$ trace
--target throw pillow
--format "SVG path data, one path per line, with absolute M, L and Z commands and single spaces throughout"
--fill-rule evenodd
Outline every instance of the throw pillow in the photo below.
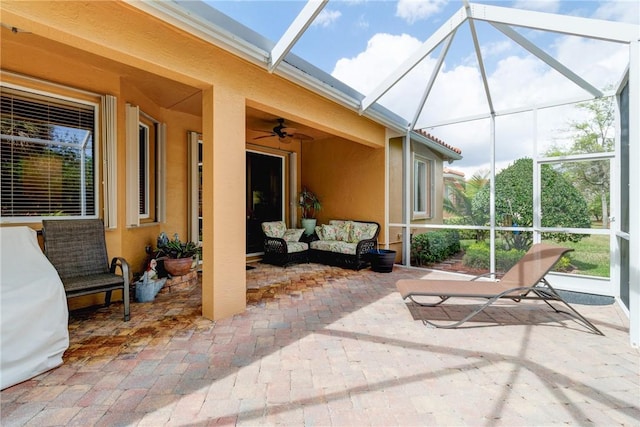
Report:
M 337 226 L 336 235 L 336 240 L 348 242 L 351 228 L 351 223 L 350 221 Z
M 350 242 L 353 243 L 357 243 L 360 241 L 373 238 L 375 234 L 377 228 L 377 224 L 364 223 L 358 222 L 354 222 L 351 229 Z
M 322 224 L 322 240 L 337 240 L 337 232 L 338 227 L 331 225 L 324 224 L 323 226 Z
M 317 237 L 321 240 L 325 240 L 323 236 L 322 231 L 323 230 L 322 226 L 316 226 L 315 229 L 315 233 Z
M 286 225 L 284 221 L 274 221 L 272 222 L 266 222 L 262 223 L 262 229 L 267 237 L 277 238 L 281 238 L 284 236 L 286 229 Z
M 287 229 L 284 234 L 283 239 L 288 242 L 298 242 L 300 239 L 302 235 L 305 230 L 303 229 Z

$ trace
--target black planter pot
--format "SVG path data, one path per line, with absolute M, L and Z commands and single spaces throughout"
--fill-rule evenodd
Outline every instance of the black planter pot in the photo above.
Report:
M 377 272 L 386 273 L 392 272 L 395 259 L 396 255 L 396 251 L 390 250 L 378 249 L 380 250 L 373 250 L 368 253 L 369 259 L 371 263 L 371 267 L 373 271 Z

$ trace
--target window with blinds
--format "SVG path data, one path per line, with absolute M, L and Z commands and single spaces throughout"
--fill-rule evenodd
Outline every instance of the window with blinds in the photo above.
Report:
M 44 216 L 83 217 L 96 215 L 96 183 L 95 142 L 94 135 L 96 123 L 97 106 L 51 96 L 1 86 L 0 126 L 1 136 L 0 154 L 1 172 L 1 221 L 18 220 L 32 220 Z

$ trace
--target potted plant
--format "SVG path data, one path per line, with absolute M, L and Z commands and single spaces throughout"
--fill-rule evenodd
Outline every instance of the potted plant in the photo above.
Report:
M 167 272 L 173 276 L 179 276 L 187 273 L 191 270 L 195 254 L 199 253 L 200 249 L 199 245 L 192 241 L 184 242 L 180 241 L 177 232 L 170 241 L 163 231 L 158 238 L 157 243 L 157 258 L 163 260 L 164 268 Z
M 305 230 L 305 234 L 310 235 L 314 233 L 316 222 L 316 213 L 321 210 L 322 206 L 320 201 L 316 194 L 311 191 L 306 187 L 304 187 L 300 193 L 298 203 L 301 208 L 302 214 L 301 224 Z

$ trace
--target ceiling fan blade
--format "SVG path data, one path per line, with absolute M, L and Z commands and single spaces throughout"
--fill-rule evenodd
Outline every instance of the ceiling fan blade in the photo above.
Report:
M 266 135 L 252 138 L 254 139 L 254 140 L 266 138 L 271 138 L 276 136 L 275 134 L 271 133 L 268 135 Z
M 258 129 L 248 129 L 252 132 L 257 132 L 264 133 L 272 135 L 274 135 L 273 131 L 269 131 Z

